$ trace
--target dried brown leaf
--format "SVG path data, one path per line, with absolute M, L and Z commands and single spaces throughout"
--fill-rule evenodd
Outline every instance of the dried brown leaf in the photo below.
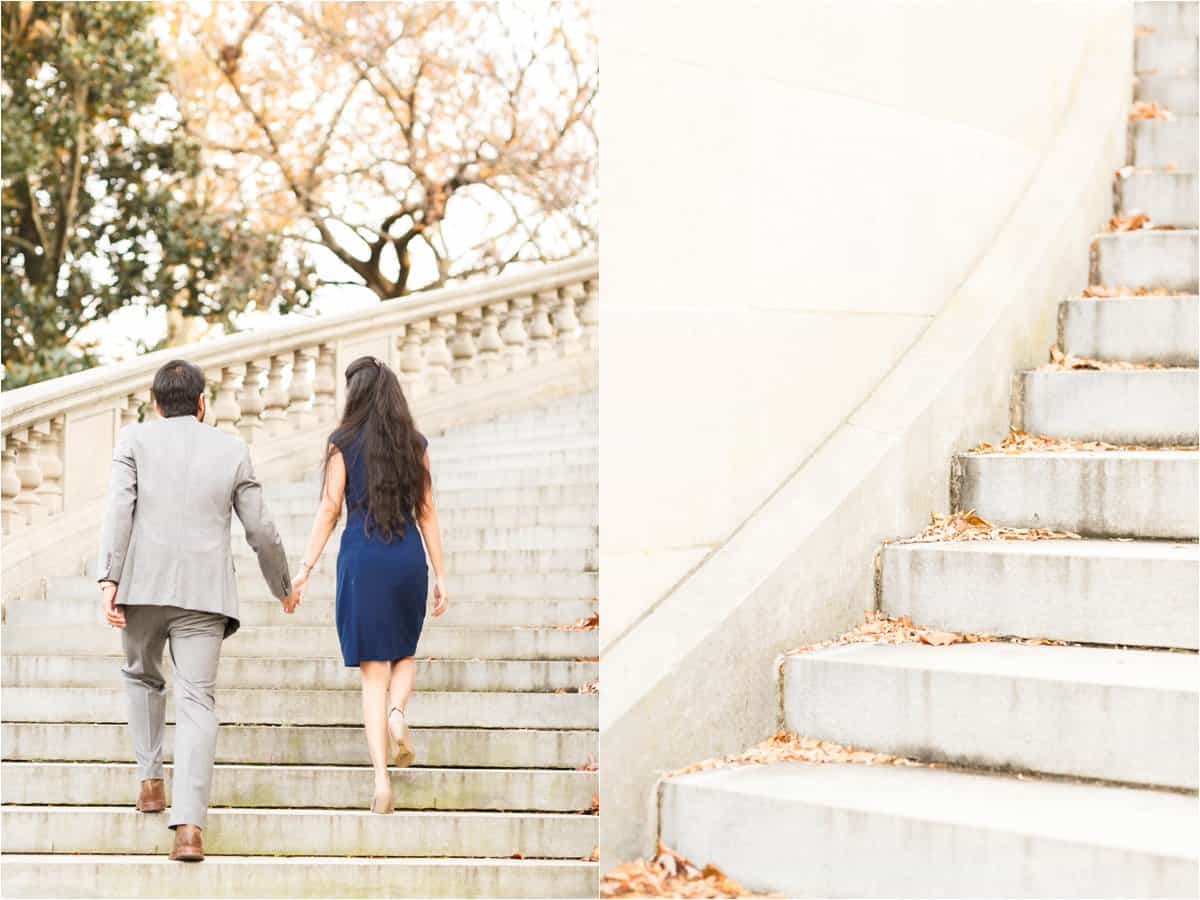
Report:
M 655 856 L 649 860 L 641 859 L 617 867 L 603 877 L 600 884 L 600 897 L 625 897 L 737 898 L 754 896 L 748 890 L 727 876 L 716 866 L 709 864 L 701 868 L 660 842 Z
M 1148 214 L 1136 211 L 1127 216 L 1113 215 L 1108 222 L 1106 228 L 1107 232 L 1124 232 L 1154 228 Z
M 1173 118 L 1172 113 L 1164 106 L 1155 101 L 1138 100 L 1134 102 L 1129 113 L 1129 119 L 1133 120 L 1146 119 L 1166 120 Z
M 1087 441 L 1030 434 L 1013 428 L 1002 443 L 997 447 L 990 444 L 981 444 L 967 452 L 972 454 L 993 453 L 1018 454 L 1034 452 L 1145 451 L 1193 451 L 1200 450 L 1200 445 L 1121 445 L 1098 441 Z

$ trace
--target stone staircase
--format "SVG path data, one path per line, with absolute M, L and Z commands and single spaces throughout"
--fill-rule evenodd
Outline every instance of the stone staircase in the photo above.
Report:
M 418 763 L 393 772 L 396 813 L 386 817 L 367 813 L 372 781 L 363 732 L 358 671 L 342 668 L 332 617 L 337 531 L 295 616 L 285 616 L 262 584 L 253 556 L 234 525 L 244 627 L 223 648 L 217 703 L 222 722 L 204 864 L 170 864 L 165 816 L 140 815 L 131 808 L 137 783 L 128 736 L 118 634 L 101 622 L 96 584 L 86 576 L 46 578 L 44 597 L 8 602 L 3 629 L 3 892 L 5 896 L 213 897 L 386 896 L 596 896 L 597 695 L 579 690 L 597 679 L 597 630 L 564 629 L 597 610 L 597 397 L 591 393 L 429 437 L 452 606 L 443 618 L 426 620 L 410 711 Z M 315 508 L 317 482 L 267 484 L 268 501 L 289 551 L 301 553 Z M 168 798 L 173 729 L 167 726 Z
M 1083 540 L 888 543 L 879 556 L 879 611 L 937 629 L 1059 641 L 1066 643 L 849 644 L 784 657 L 779 682 L 782 727 L 801 735 L 936 764 L 913 766 L 788 762 L 711 769 L 668 778 L 659 787 L 659 831 L 663 842 L 696 861 L 716 864 L 749 888 L 792 896 L 1195 897 L 1200 891 L 1197 783 L 1200 695 L 1197 598 L 1200 587 L 1200 454 L 1193 450 L 1116 450 L 961 453 L 951 464 L 952 504 L 1002 526 L 1070 530 Z M 1069 299 L 1060 305 L 1060 347 L 1076 356 L 1165 367 L 1025 372 L 1014 380 L 1013 425 L 1047 436 L 1157 448 L 1198 443 L 1196 3 L 1138 4 L 1138 22 L 1156 29 L 1136 39 L 1138 97 L 1174 107 L 1176 120 L 1135 120 L 1130 127 L 1130 162 L 1142 172 L 1117 181 L 1115 211 L 1123 217 L 1136 209 L 1177 230 L 1104 234 L 1093 246 L 1092 284 L 1123 289 L 1124 296 Z M 1168 290 L 1169 296 L 1133 296 L 1138 288 Z

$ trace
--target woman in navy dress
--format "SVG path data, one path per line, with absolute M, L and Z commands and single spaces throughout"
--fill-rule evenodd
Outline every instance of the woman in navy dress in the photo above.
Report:
M 337 558 L 336 625 L 345 666 L 360 668 L 365 732 L 376 781 L 371 812 L 390 813 L 392 809 L 388 756 L 400 767 L 415 761 L 404 712 L 414 679 L 414 654 L 421 632 L 432 587 L 432 615 L 441 615 L 447 606 L 438 520 L 432 494 L 427 442 L 416 428 L 396 375 L 374 357 L 360 357 L 346 369 L 346 403 L 341 422 L 329 438 L 319 506 L 303 561 L 293 583 L 302 600 L 312 567 L 316 565 L 345 503 L 347 518 Z

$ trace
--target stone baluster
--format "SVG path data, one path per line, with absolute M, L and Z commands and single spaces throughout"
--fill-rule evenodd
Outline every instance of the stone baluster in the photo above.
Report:
M 62 455 L 65 418 L 59 416 L 45 424 L 41 446 L 40 465 L 42 476 L 42 483 L 39 489 L 39 497 L 47 515 L 55 515 L 64 509 L 63 488 L 63 480 L 64 468 Z
M 319 346 L 315 369 L 316 375 L 314 386 L 315 393 L 313 407 L 316 420 L 319 424 L 333 424 L 337 416 L 336 399 L 337 382 L 335 368 L 336 349 L 332 343 L 326 343 Z
M 136 396 L 143 402 L 142 415 L 142 421 L 145 422 L 156 420 L 160 418 L 157 410 L 156 402 L 151 389 L 147 389 Z
M 0 445 L 0 453 L 2 453 L 2 465 L 0 465 L 0 521 L 4 534 L 11 534 L 23 527 L 24 523 L 23 515 L 16 502 L 22 486 L 20 477 L 17 473 L 17 447 L 13 439 L 6 435 Z
M 476 309 L 460 311 L 455 317 L 456 327 L 452 348 L 454 382 L 460 384 L 468 384 L 478 380 L 479 374 L 476 367 L 477 357 L 477 348 L 474 336 L 474 330 L 480 320 L 480 311 Z
M 287 432 L 287 409 L 289 401 L 289 394 L 285 384 L 286 370 L 293 355 L 288 352 L 274 355 L 270 359 L 266 390 L 263 398 L 265 406 L 262 416 L 267 433 L 274 436 Z
M 535 364 L 551 360 L 555 355 L 554 341 L 555 331 L 549 317 L 549 312 L 557 302 L 557 291 L 542 291 L 535 294 L 533 300 L 533 310 L 530 328 L 531 343 L 530 356 Z
M 500 333 L 505 345 L 504 352 L 509 370 L 516 371 L 529 366 L 529 337 L 525 325 L 525 318 L 532 307 L 532 299 L 527 297 L 513 299 L 507 303 L 508 313 Z
M 505 360 L 503 355 L 504 343 L 499 330 L 500 321 L 505 316 L 508 306 L 504 301 L 487 305 L 483 310 L 479 342 L 479 370 L 483 378 L 490 378 L 503 374 L 506 370 Z
M 124 405 L 120 406 L 118 410 L 120 418 L 119 427 L 123 428 L 139 421 L 139 410 L 143 402 L 143 397 L 140 392 L 130 394 L 126 396 Z
M 240 392 L 237 397 L 240 413 L 238 429 L 244 441 L 253 447 L 264 427 L 262 416 L 264 409 L 264 392 L 262 382 L 262 375 L 269 370 L 269 360 L 252 360 L 246 364 Z
M 579 332 L 580 324 L 576 314 L 576 299 L 583 293 L 579 284 L 567 284 L 558 289 L 559 304 L 554 311 L 554 324 L 557 331 L 559 353 L 563 356 L 568 356 L 578 352 L 583 347 Z
M 11 437 L 17 446 L 16 473 L 20 481 L 20 492 L 15 499 L 17 509 L 26 525 L 36 525 L 45 518 L 45 513 L 37 494 L 37 490 L 43 481 L 39 458 L 39 450 L 41 435 L 31 428 L 24 428 L 12 433 Z
M 410 400 L 423 394 L 427 389 L 425 382 L 425 361 L 422 344 L 429 332 L 429 323 L 424 321 L 409 323 L 401 326 L 397 335 L 398 363 L 398 377 L 406 397 Z
M 241 418 L 241 410 L 238 399 L 238 390 L 245 373 L 245 365 L 230 365 L 222 368 L 217 376 L 211 415 L 206 416 L 206 422 L 210 420 L 218 429 L 235 436 L 240 434 L 238 424 Z
M 452 313 L 435 317 L 429 323 L 429 332 L 425 345 L 425 357 L 428 374 L 427 383 L 431 392 L 444 390 L 453 384 L 451 369 L 452 358 L 446 339 L 447 332 L 455 327 L 455 317 Z
M 580 309 L 579 314 L 582 330 L 582 337 L 584 346 L 589 349 L 597 349 L 599 345 L 599 297 L 598 280 L 590 279 L 584 284 L 585 301 Z
M 301 430 L 313 424 L 312 403 L 314 393 L 311 369 L 318 350 L 314 347 L 297 350 L 294 355 L 292 378 L 289 390 L 289 399 L 288 414 L 290 430 Z

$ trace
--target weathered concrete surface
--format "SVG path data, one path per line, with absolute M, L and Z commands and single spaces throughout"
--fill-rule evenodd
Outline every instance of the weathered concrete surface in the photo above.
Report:
M 575 660 L 471 659 L 420 659 L 416 661 L 416 684 L 429 691 L 490 691 L 541 693 L 578 690 L 584 683 L 597 679 L 598 663 Z M 219 662 L 218 682 L 222 688 L 288 690 L 359 690 L 362 681 L 359 672 L 332 658 L 268 657 L 226 657 Z M 7 655 L 2 659 L 3 682 L 6 687 L 48 686 L 92 688 L 121 686 L 124 656 Z M 174 682 L 168 664 L 163 667 L 168 687 Z
M 417 810 L 579 811 L 589 808 L 597 786 L 597 773 L 560 770 L 439 768 L 410 768 L 391 771 L 395 808 Z M 214 807 L 360 809 L 374 787 L 370 766 L 220 765 L 215 767 L 210 804 Z M 2 767 L 2 803 L 23 805 L 128 806 L 138 785 L 136 766 L 130 764 L 90 763 L 5 762 Z M 166 767 L 167 799 L 171 797 L 173 769 Z
M 415 727 L 410 731 L 418 760 L 422 765 L 515 768 L 577 768 L 597 758 L 598 736 L 594 731 L 566 729 Z M 219 763 L 248 763 L 272 765 L 320 765 L 351 766 L 370 764 L 364 734 L 360 726 L 237 725 L 227 723 L 221 729 L 216 758 Z M 123 762 L 134 761 L 126 724 L 108 723 L 4 722 L 2 728 L 5 760 Z M 164 747 L 165 759 L 172 760 L 175 726 L 167 726 Z
M 421 691 L 419 684 L 407 709 L 409 723 L 418 727 L 541 728 L 595 728 L 598 716 L 596 694 L 436 691 Z M 362 720 L 360 691 L 323 690 L 319 691 L 231 689 L 218 689 L 216 707 L 220 722 L 237 724 L 358 725 Z M 5 721 L 46 722 L 97 722 L 118 723 L 127 721 L 128 709 L 125 688 L 99 688 L 86 692 L 77 688 L 17 687 L 5 688 Z M 173 722 L 173 696 L 167 695 L 167 721 Z
M 1194 654 L 1067 646 L 1034 646 L 999 642 L 932 647 L 920 644 L 842 646 L 791 656 L 785 661 L 783 691 L 785 725 L 796 733 L 923 760 L 1189 789 L 1196 789 L 1200 757 L 1200 662 Z
M 1130 122 L 1130 164 L 1135 166 L 1162 169 L 1174 167 L 1175 171 L 1193 173 L 1197 171 L 1198 157 L 1197 134 L 1198 119 L 1194 116 L 1181 116 L 1174 119 L 1138 119 Z
M 1037 637 L 1086 643 L 1197 649 L 1200 632 L 1197 598 L 1200 593 L 1200 544 L 1156 541 L 1059 540 L 1055 541 L 966 541 L 885 545 L 881 552 L 880 609 L 890 616 L 910 615 L 911 621 L 939 629 L 998 635 Z
M 301 897 L 378 897 L 384 891 L 388 897 L 435 898 L 488 897 L 534 898 L 593 897 L 598 890 L 596 864 L 572 860 L 437 858 L 304 858 L 274 859 L 269 857 L 209 856 L 203 865 L 189 866 L 171 862 L 166 856 L 137 858 L 102 855 L 57 856 L 6 854 L 2 879 L 5 896 L 51 897 L 82 896 L 122 898 Z
M 1195 229 L 1200 222 L 1198 213 L 1197 178 L 1196 173 L 1182 172 L 1150 172 L 1146 173 L 1136 173 L 1124 178 L 1118 177 L 1115 182 L 1115 204 L 1118 212 L 1127 216 L 1135 212 L 1143 212 L 1149 215 L 1154 226 L 1169 226 Z
M 391 816 L 377 816 L 365 810 L 241 809 L 211 809 L 204 837 L 207 855 L 364 856 L 440 856 L 511 857 L 518 852 L 525 857 L 581 859 L 591 854 L 596 842 L 596 817 L 558 813 L 436 812 L 395 811 Z M 173 835 L 160 817 L 137 814 L 131 807 L 5 806 L 2 813 L 6 853 L 46 853 L 63 850 L 63 837 L 69 835 L 73 852 L 167 855 Z M 363 796 L 364 808 L 368 800 L 369 786 Z
M 1078 298 L 1065 301 L 1059 305 L 1059 345 L 1067 353 L 1087 358 L 1138 363 L 1156 362 L 1168 366 L 1196 366 L 1200 360 L 1200 297 L 1191 295 L 1099 298 Z
M 1040 370 L 1019 373 L 1014 379 L 1013 425 L 1029 433 L 1064 438 L 1101 441 L 1121 445 L 1168 446 L 1195 446 L 1200 440 L 1200 371 L 1193 369 L 1110 370 L 1084 370 L 1064 371 Z
M 597 655 L 597 631 L 554 628 L 503 628 L 440 627 L 423 630 L 417 651 L 419 657 L 453 658 L 558 659 L 592 658 Z M 326 626 L 244 626 L 224 643 L 222 657 L 276 657 L 284 647 L 289 656 L 300 658 L 342 658 L 336 631 Z M 21 625 L 3 625 L 3 637 L 6 655 L 109 655 L 121 651 L 120 636 L 110 626 L 97 623 L 77 626 L 65 632 L 52 632 L 41 626 Z
M 1165 231 L 1143 230 L 1099 235 L 1093 240 L 1091 284 L 1117 288 L 1162 288 L 1174 293 L 1196 294 L 1198 286 L 1197 265 L 1197 231 Z
M 1200 482 L 1200 456 L 1191 451 L 1075 451 L 1063 452 L 961 454 L 955 457 L 951 497 L 955 510 L 974 510 L 982 517 L 997 524 L 1073 531 L 1086 536 L 1179 539 L 1195 539 L 1200 532 L 1200 504 L 1196 503 Z
M 1150 34 L 1137 37 L 1135 41 L 1135 70 L 1140 73 L 1147 72 L 1180 74 L 1193 73 L 1197 71 L 1197 40 L 1194 35 L 1180 34 Z
M 1196 35 L 1200 27 L 1200 9 L 1194 0 L 1159 0 L 1159 2 L 1138 2 L 1134 4 L 1134 24 L 1144 28 L 1152 29 L 1151 34 L 1170 35 L 1177 37 Z
M 980 775 L 945 770 L 856 765 L 788 763 L 701 772 L 668 781 L 662 788 L 663 841 L 691 858 L 708 860 L 748 887 L 795 897 L 1194 897 L 1198 888 L 1196 799 L 1190 796 L 1154 791 Z
M 1191 75 L 1140 75 L 1135 83 L 1135 100 L 1159 102 L 1175 113 L 1182 116 L 1195 116 L 1199 111 L 1197 79 Z

